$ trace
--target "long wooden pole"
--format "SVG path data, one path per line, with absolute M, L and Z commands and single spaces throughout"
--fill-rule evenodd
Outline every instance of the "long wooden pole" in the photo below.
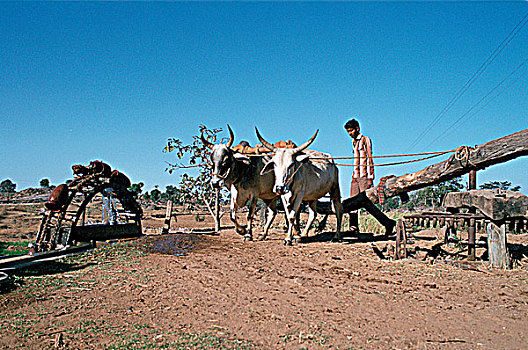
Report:
M 436 184 L 461 176 L 473 170 L 480 170 L 492 165 L 502 163 L 523 156 L 528 155 L 528 128 L 513 134 L 497 139 L 488 142 L 473 148 L 464 146 L 461 147 L 445 161 L 437 163 L 417 172 L 387 179 L 382 189 L 386 199 L 395 196 Z M 374 203 L 378 202 L 379 185 L 366 191 L 368 196 Z

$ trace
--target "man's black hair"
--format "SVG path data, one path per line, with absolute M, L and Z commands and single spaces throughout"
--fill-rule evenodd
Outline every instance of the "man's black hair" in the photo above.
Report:
M 359 122 L 357 120 L 354 119 L 348 120 L 344 126 L 345 129 L 352 129 L 359 128 Z

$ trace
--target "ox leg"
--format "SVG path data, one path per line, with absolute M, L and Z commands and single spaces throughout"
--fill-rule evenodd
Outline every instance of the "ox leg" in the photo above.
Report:
M 333 186 L 330 193 L 331 195 L 332 204 L 333 202 L 334 212 L 336 213 L 337 225 L 336 233 L 332 240 L 333 242 L 337 242 L 341 241 L 341 229 L 343 213 L 343 207 L 341 201 L 340 190 L 339 185 L 338 183 Z
M 300 196 L 296 199 L 293 200 L 293 204 L 291 201 L 292 198 L 288 196 L 290 198 L 284 198 L 288 195 L 283 196 L 283 202 L 287 215 L 289 225 L 288 228 L 288 232 L 285 238 L 284 243 L 286 245 L 292 245 L 294 239 L 299 240 L 299 233 L 297 225 L 296 227 L 296 222 L 297 214 L 299 210 L 301 202 L 302 197 Z
M 232 186 L 231 189 L 231 193 L 230 214 L 230 220 L 234 223 L 236 232 L 239 234 L 243 235 L 247 232 L 246 231 L 245 227 L 239 224 L 237 220 L 236 213 L 239 206 L 236 199 L 238 198 L 238 192 L 234 186 Z
M 312 201 L 308 203 L 308 207 L 309 215 L 306 225 L 301 235 L 301 239 L 308 237 L 308 234 L 311 227 L 316 217 L 316 201 Z
M 252 241 L 253 240 L 252 233 L 252 223 L 256 206 L 257 202 L 257 198 L 252 198 L 249 203 L 247 218 L 247 229 L 244 236 L 244 240 L 248 241 Z
M 276 205 L 277 207 L 277 203 L 276 199 L 274 199 L 270 201 L 264 201 L 267 205 L 267 212 L 266 223 L 264 229 L 264 233 L 260 234 L 258 238 L 258 240 L 264 240 L 267 238 L 272 222 L 273 222 L 277 212 Z

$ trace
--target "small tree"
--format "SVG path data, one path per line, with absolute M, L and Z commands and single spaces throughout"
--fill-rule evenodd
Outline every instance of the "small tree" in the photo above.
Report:
M 166 188 L 165 193 L 162 194 L 163 198 L 164 198 L 171 201 L 176 204 L 181 204 L 180 196 L 180 192 L 178 188 L 174 186 L 171 185 L 167 185 Z
M 133 193 L 133 197 L 136 199 L 138 199 L 142 193 L 144 184 L 143 182 L 139 182 L 139 183 L 132 184 L 129 188 L 129 190 Z
M 157 185 L 156 184 L 154 189 L 150 191 L 150 199 L 154 202 L 156 202 L 160 200 L 161 198 L 161 194 L 162 194 L 158 187 L 160 187 Z
M 50 187 L 50 183 L 49 179 L 45 178 L 41 179 L 39 183 L 40 187 L 44 188 L 48 188 Z
M 189 144 L 184 144 L 180 139 L 174 138 L 169 138 L 163 151 L 168 153 L 172 152 L 176 152 L 176 156 L 181 160 L 185 156 L 189 156 L 189 166 L 169 163 L 166 171 L 172 174 L 175 170 L 193 168 L 198 169 L 198 173 L 195 177 L 184 172 L 178 190 L 183 204 L 188 203 L 202 203 L 206 205 L 215 222 L 215 231 L 221 230 L 220 223 L 221 215 L 219 205 L 222 195 L 221 190 L 213 190 L 210 184 L 212 170 L 209 162 L 210 156 L 210 150 L 201 141 L 199 136 L 203 134 L 206 139 L 212 143 L 217 142 L 217 134 L 223 130 L 218 128 L 213 129 L 209 129 L 204 125 L 199 125 L 199 135 L 193 135 L 193 142 Z M 212 205 L 214 201 L 214 211 Z
M 16 188 L 16 184 L 14 183 L 9 179 L 4 179 L 0 184 L 0 192 L 5 193 L 14 193 Z
M 517 192 L 521 189 L 521 186 L 519 186 L 511 187 L 511 182 L 509 181 L 490 181 L 492 182 L 487 182 L 481 185 L 480 184 L 480 189 L 496 189 L 507 190 Z

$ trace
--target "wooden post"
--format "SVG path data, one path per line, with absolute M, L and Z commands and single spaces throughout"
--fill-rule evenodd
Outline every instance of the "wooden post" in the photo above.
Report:
M 506 226 L 504 223 L 499 226 L 494 222 L 488 222 L 486 229 L 487 233 L 488 249 L 489 262 L 492 267 L 506 269 L 510 268 L 510 258 L 509 253 L 507 248 L 506 231 Z
M 169 200 L 168 202 L 167 200 L 166 214 L 164 224 L 164 226 L 162 230 L 162 234 L 168 234 L 170 229 L 170 224 L 172 216 L 173 206 L 173 202 Z
M 476 238 L 476 221 L 473 217 L 471 220 L 470 218 L 470 222 L 468 230 L 468 261 L 472 261 L 476 260 L 476 248 L 475 244 Z
M 407 241 L 405 225 L 404 221 L 401 219 L 399 219 L 396 226 L 396 230 L 395 251 L 395 257 L 394 255 L 395 260 L 399 260 L 402 256 L 403 255 L 403 259 L 408 257 L 407 246 Z M 403 254 L 402 254 L 401 253 L 401 246 L 403 242 Z
M 469 175 L 469 177 L 468 190 L 472 190 L 476 189 L 477 176 L 475 175 L 477 174 L 476 170 L 472 169 L 474 170 L 470 170 Z

